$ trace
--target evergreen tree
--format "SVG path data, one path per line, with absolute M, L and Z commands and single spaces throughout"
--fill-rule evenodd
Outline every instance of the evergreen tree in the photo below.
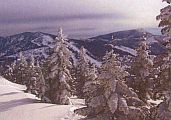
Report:
M 171 36 L 171 26 L 170 28 L 171 22 L 170 18 L 171 14 L 171 11 L 170 13 L 171 9 L 170 0 L 164 0 L 162 1 L 166 1 L 169 5 L 160 10 L 160 15 L 159 15 L 155 18 L 158 20 L 160 20 L 159 27 L 162 27 L 161 33 L 167 36 Z
M 24 79 L 27 79 L 27 92 L 29 92 L 33 94 L 38 95 L 38 91 L 39 89 L 37 85 L 37 84 L 39 80 L 38 81 L 39 75 L 38 70 L 36 66 L 35 65 L 35 60 L 33 54 L 32 54 L 30 62 L 28 64 L 27 73 L 27 77 Z
M 82 108 L 75 111 L 77 113 L 86 116 L 90 119 L 97 120 L 115 120 L 113 119 L 121 120 L 125 119 L 126 120 L 142 120 L 145 118 L 145 114 L 143 114 L 143 111 L 139 108 L 133 107 L 136 106 L 140 106 L 144 103 L 138 99 L 137 94 L 130 89 L 128 87 L 124 82 L 124 78 L 128 75 L 128 73 L 124 71 L 117 60 L 116 55 L 111 51 L 104 57 L 104 61 L 101 67 L 100 72 L 98 75 L 98 77 L 94 80 L 94 84 L 87 84 L 86 88 L 90 88 L 90 90 L 87 89 L 87 90 L 89 94 L 87 94 L 88 98 L 86 98 L 86 103 L 87 107 Z M 130 102 L 132 101 L 134 101 L 135 102 Z
M 137 49 L 137 55 L 134 60 L 131 66 L 130 72 L 131 76 L 130 74 L 130 79 L 128 79 L 128 85 L 135 90 L 136 93 L 138 94 L 139 98 L 145 102 L 147 102 L 147 94 L 149 90 L 150 86 L 149 87 L 150 76 L 151 78 L 150 73 L 151 69 L 152 71 L 153 62 L 149 57 L 148 52 L 148 48 L 149 48 L 147 44 L 146 43 L 145 38 L 142 39 L 144 39 L 143 41 L 139 43 L 139 47 Z
M 11 65 L 7 65 L 7 67 L 3 73 L 3 75 L 2 76 L 8 80 L 13 81 L 11 82 L 16 82 L 14 79 L 14 69 L 16 65 L 16 64 L 15 60 Z
M 49 59 L 50 61 L 50 71 L 49 78 L 51 79 L 50 88 L 50 98 L 53 103 L 60 104 L 70 104 L 69 98 L 70 96 L 71 88 L 69 84 L 69 82 L 72 78 L 71 79 L 70 71 L 69 71 L 72 67 L 72 63 L 70 62 L 71 56 L 71 54 L 68 48 L 67 41 L 67 40 L 63 33 L 62 34 L 62 29 L 60 29 L 58 35 L 55 40 L 56 43 L 55 44 L 54 50 L 52 56 L 51 55 Z
M 167 49 L 167 56 L 162 57 L 161 66 L 158 67 L 158 71 L 156 75 L 157 76 L 156 78 L 155 89 L 154 89 L 158 96 L 157 97 L 161 99 L 162 99 L 163 96 L 164 98 L 162 103 L 161 103 L 156 107 L 152 109 L 152 118 L 155 120 L 170 120 L 171 118 L 171 105 L 170 107 L 171 103 L 171 38 L 168 42 L 168 39 L 165 44 Z
M 14 68 L 13 75 L 14 73 L 14 78 L 13 78 L 15 82 L 16 80 L 16 83 L 26 85 L 28 83 L 27 78 L 27 73 L 28 67 L 27 69 L 28 65 L 28 64 L 25 58 L 22 53 L 21 51 L 19 54 L 19 58 L 16 62 L 16 64 Z
M 168 48 L 167 52 L 168 50 L 168 53 L 166 54 L 158 55 L 154 60 L 155 73 L 153 74 L 155 75 L 154 78 L 155 79 L 154 84 L 154 88 L 153 90 L 154 94 L 154 98 L 157 99 L 163 99 L 164 95 L 164 92 L 169 90 L 169 89 L 171 86 L 170 80 L 171 78 L 171 72 L 170 68 L 171 69 L 170 65 L 171 63 L 169 55 L 169 50 L 171 48 Z M 169 44 L 171 43 L 167 42 L 163 44 L 167 45 L 165 46 L 167 47 L 171 46 Z
M 100 90 L 100 85 L 97 81 L 96 78 L 97 80 L 97 76 L 98 72 L 97 74 L 97 69 L 95 65 L 93 64 L 89 69 L 89 71 L 87 72 L 89 72 L 85 82 L 84 83 L 83 88 L 82 86 L 82 91 L 84 95 L 84 98 L 87 104 L 91 99 L 91 98 L 95 96 L 93 94 L 95 93 L 95 95 L 97 91 Z
M 159 27 L 163 27 L 162 28 L 161 32 L 166 36 L 168 36 L 164 38 L 165 43 L 163 44 L 166 46 L 167 52 L 167 56 L 162 59 L 162 64 L 160 68 L 159 66 L 159 74 L 157 74 L 157 79 L 159 84 L 160 89 L 164 94 L 165 98 L 163 102 L 161 103 L 153 110 L 152 115 L 153 119 L 156 120 L 170 120 L 171 118 L 171 25 L 171 17 L 170 19 L 171 13 L 171 4 L 170 6 L 171 1 L 169 0 L 164 0 L 162 1 L 166 1 L 169 5 L 161 10 L 161 12 L 159 16 L 157 16 L 157 20 L 160 20 Z
M 51 88 L 53 87 L 53 78 L 51 78 L 49 74 L 51 71 L 51 64 L 50 60 L 51 62 L 50 58 L 51 57 L 48 58 L 43 62 L 42 67 L 42 72 L 45 82 L 45 87 L 46 85 L 45 89 L 46 87 L 45 93 L 44 93 L 47 98 L 52 99 L 52 93 L 50 92 L 52 92 Z
M 82 46 L 79 53 L 78 61 L 76 66 L 75 75 L 75 82 L 74 80 L 76 95 L 80 98 L 84 98 L 83 87 L 85 83 L 88 79 L 90 71 L 89 64 L 89 62 L 86 57 L 85 49 L 82 47 L 84 46 Z
M 28 65 L 27 80 L 28 80 L 27 87 L 27 92 L 29 92 L 36 95 L 37 97 L 41 99 L 42 102 L 46 102 L 50 103 L 51 101 L 45 94 L 46 90 L 47 92 L 47 87 L 45 81 L 44 75 L 43 74 L 42 69 L 39 64 L 38 59 L 36 64 L 35 65 L 35 60 L 33 55 L 32 54 L 31 59 Z
M 51 103 L 51 101 L 48 97 L 47 95 L 46 97 L 46 91 L 47 93 L 48 86 L 45 81 L 44 75 L 41 67 L 40 66 L 39 61 L 37 61 L 36 67 L 38 74 L 39 74 L 37 83 L 38 95 L 37 94 L 38 98 L 40 98 L 42 102 Z

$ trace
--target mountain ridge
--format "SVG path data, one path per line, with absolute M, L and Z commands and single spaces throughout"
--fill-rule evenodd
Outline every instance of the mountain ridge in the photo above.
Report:
M 76 51 L 72 50 L 74 45 L 78 49 L 82 46 L 84 46 L 86 50 L 87 48 L 87 54 L 92 57 L 91 58 L 101 61 L 105 53 L 110 49 L 108 45 L 112 45 L 116 47 L 112 48 L 114 49 L 115 53 L 121 55 L 121 56 L 128 55 L 135 56 L 135 50 L 142 39 L 141 39 L 145 33 L 146 34 L 147 40 L 147 42 L 150 46 L 151 53 L 150 54 L 156 55 L 161 54 L 165 52 L 165 48 L 160 43 L 161 40 L 162 42 L 163 36 L 159 35 L 154 35 L 141 29 L 134 29 L 132 30 L 120 31 L 102 35 L 97 36 L 86 39 L 79 40 L 77 39 L 72 39 L 68 38 L 68 42 L 73 44 L 71 45 L 70 43 L 71 51 L 75 52 L 73 53 L 75 57 L 78 55 L 78 51 L 79 50 Z M 45 59 L 53 51 L 50 51 L 53 46 L 54 40 L 56 36 L 56 35 L 40 32 L 24 32 L 15 35 L 11 35 L 6 37 L 0 37 L 0 45 L 1 59 L 5 57 L 13 57 L 16 59 L 17 55 L 20 51 L 24 52 L 25 56 L 30 56 L 31 53 L 35 54 L 36 58 L 38 55 L 39 59 Z

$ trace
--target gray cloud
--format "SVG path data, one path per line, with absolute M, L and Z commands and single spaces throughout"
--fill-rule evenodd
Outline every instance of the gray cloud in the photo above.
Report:
M 96 29 L 101 29 L 101 26 L 104 26 L 108 20 L 113 21 L 118 21 L 122 19 L 127 19 L 127 15 L 114 10 L 113 7 L 111 10 L 103 6 L 105 5 L 98 2 L 97 1 L 99 0 L 82 0 L 84 1 L 76 0 L 41 0 L 31 0 L 27 1 L 23 0 L 6 0 L 4 1 L 0 0 L 1 4 L 0 5 L 0 35 L 2 36 L 6 36 L 10 34 L 15 34 L 19 32 L 30 31 L 39 31 L 51 33 L 56 34 L 57 29 L 60 25 L 61 26 L 65 29 L 66 33 L 70 35 L 71 36 L 82 36 L 78 34 L 81 32 L 81 34 L 85 34 L 96 33 L 94 32 L 98 30 Z
M 48 16 L 44 16 L 28 17 L 21 16 L 17 17 L 6 17 L 0 18 L 0 24 L 8 24 L 13 23 L 11 24 L 16 23 L 16 24 L 23 23 L 31 23 L 42 22 L 46 22 L 63 21 L 68 21 L 77 20 L 81 20 L 100 19 L 122 19 L 126 18 L 126 16 L 115 13 L 103 13 L 99 14 L 100 13 L 96 14 L 82 14 L 78 15 L 80 14 L 70 15 L 60 15 Z
M 130 4 L 130 0 L 122 0 L 118 1 L 112 0 L 0 0 L 0 35 L 5 36 L 10 34 L 14 34 L 19 32 L 30 31 L 40 31 L 45 32 L 52 33 L 56 34 L 57 27 L 61 26 L 65 29 L 67 34 L 74 36 L 82 36 L 78 33 L 89 35 L 87 34 L 95 34 L 97 31 L 98 33 L 125 29 L 135 27 L 142 27 L 142 25 L 146 19 L 142 19 L 145 14 L 143 10 L 145 8 L 149 8 L 148 11 L 151 10 L 149 4 L 149 0 L 144 0 L 143 5 L 147 5 L 142 7 L 139 1 L 135 0 Z M 160 7 L 160 0 L 157 3 L 156 0 L 151 0 L 158 4 L 152 7 L 156 10 L 160 8 L 155 8 L 155 6 Z M 145 17 L 150 19 L 148 20 L 150 25 L 153 21 L 151 22 L 152 17 Z M 139 19 L 136 19 L 138 15 Z M 137 9 L 136 11 L 135 6 Z M 155 22 L 155 17 L 154 20 Z

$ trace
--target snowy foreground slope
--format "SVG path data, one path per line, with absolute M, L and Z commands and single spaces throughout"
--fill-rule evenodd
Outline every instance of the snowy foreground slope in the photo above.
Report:
M 84 105 L 83 100 L 76 99 L 72 99 L 72 103 L 75 105 L 56 105 L 52 104 L 38 103 L 34 95 L 22 92 L 27 88 L 25 86 L 16 84 L 9 81 L 1 77 L 0 78 L 0 120 L 77 120 L 84 117 L 82 117 L 77 115 L 73 113 L 73 110 Z

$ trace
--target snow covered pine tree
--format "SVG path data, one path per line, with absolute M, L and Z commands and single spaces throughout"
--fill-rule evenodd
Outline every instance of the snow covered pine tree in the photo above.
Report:
M 85 50 L 83 46 L 82 46 L 79 53 L 78 57 L 78 61 L 76 66 L 75 75 L 75 82 L 74 80 L 75 88 L 76 96 L 78 96 L 78 98 L 84 98 L 83 87 L 85 83 L 89 78 L 90 68 L 89 61 L 87 60 Z
M 37 84 L 39 76 L 39 74 L 36 66 L 35 65 L 35 60 L 33 54 L 31 55 L 31 59 L 29 63 L 28 64 L 28 69 L 26 70 L 28 70 L 27 74 L 27 78 L 26 79 L 28 80 L 27 85 L 27 90 L 26 91 L 36 95 L 38 95 L 38 88 Z
M 16 65 L 16 61 L 15 60 L 12 64 L 8 65 L 7 64 L 7 68 L 3 73 L 2 71 L 2 76 L 8 80 L 13 81 L 11 82 L 16 82 L 14 78 L 15 74 L 14 76 L 14 69 Z
M 148 88 L 151 86 L 148 86 L 148 85 L 150 78 L 150 70 L 151 70 L 153 65 L 153 61 L 149 58 L 148 52 L 147 49 L 148 51 L 148 46 L 146 42 L 146 38 L 142 37 L 143 41 L 142 41 L 139 43 L 139 47 L 137 49 L 137 55 L 134 60 L 131 66 L 130 72 L 131 76 L 130 79 L 132 79 L 127 81 L 129 82 L 128 85 L 132 88 L 133 88 L 138 95 L 140 99 L 144 101 L 145 102 L 147 102 L 147 98 Z
M 137 94 L 130 89 L 128 87 L 124 82 L 124 78 L 128 75 L 128 73 L 124 71 L 117 60 L 116 55 L 111 51 L 105 55 L 103 63 L 101 67 L 100 72 L 96 80 L 96 85 L 92 86 L 91 87 L 91 91 L 89 91 L 89 97 L 90 98 L 86 99 L 86 105 L 88 106 L 74 111 L 77 113 L 87 117 L 87 119 L 98 120 L 144 120 L 145 118 L 145 113 L 144 115 L 142 111 L 139 107 L 144 103 L 140 100 L 139 101 Z
M 38 73 L 38 75 L 39 75 L 37 79 L 38 79 L 36 86 L 37 86 L 38 96 L 37 94 L 38 98 L 40 98 L 42 102 L 49 103 L 51 103 L 51 100 L 47 97 L 49 96 L 45 96 L 47 95 L 45 94 L 48 88 L 48 86 L 45 81 L 44 75 L 42 71 L 42 69 L 40 65 L 38 59 L 36 65 L 36 69 Z
M 16 83 L 26 85 L 28 81 L 27 80 L 28 64 L 25 58 L 22 53 L 21 51 L 19 54 L 19 58 L 16 62 L 13 73 L 14 74 L 14 78 L 13 78 L 15 82 L 16 80 Z
M 157 20 L 160 20 L 159 27 L 163 27 L 162 28 L 161 32 L 166 36 L 168 36 L 164 38 L 165 43 L 163 44 L 166 46 L 167 52 L 167 56 L 162 60 L 164 61 L 163 64 L 160 69 L 161 72 L 160 73 L 158 76 L 159 79 L 162 87 L 163 89 L 164 87 L 163 92 L 165 95 L 165 100 L 160 104 L 157 107 L 153 112 L 152 117 L 156 120 L 171 120 L 171 4 L 170 6 L 171 0 L 164 0 L 162 1 L 166 1 L 169 5 L 161 10 L 160 13 L 161 11 L 160 15 L 157 16 Z M 163 83 L 165 84 L 162 84 Z
M 49 59 L 50 63 L 50 71 L 49 78 L 51 79 L 50 92 L 51 95 L 50 96 L 51 98 L 49 99 L 53 102 L 51 103 L 60 104 L 71 104 L 70 101 L 70 96 L 71 88 L 69 84 L 69 81 L 72 80 L 70 73 L 70 71 L 69 71 L 72 67 L 72 63 L 70 62 L 71 58 L 71 54 L 68 48 L 66 36 L 62 33 L 62 29 L 60 29 L 56 38 L 55 45 L 53 53 L 50 57 Z
M 95 65 L 93 64 L 89 69 L 87 78 L 86 79 L 86 80 L 82 89 L 84 90 L 82 91 L 84 95 L 85 102 L 88 103 L 89 103 L 89 102 L 94 95 L 98 95 L 96 93 L 98 91 L 100 93 L 100 91 L 97 90 L 100 90 L 99 87 L 100 89 L 100 84 L 96 81 L 97 77 L 97 73 L 98 75 L 97 70 L 97 69 Z

